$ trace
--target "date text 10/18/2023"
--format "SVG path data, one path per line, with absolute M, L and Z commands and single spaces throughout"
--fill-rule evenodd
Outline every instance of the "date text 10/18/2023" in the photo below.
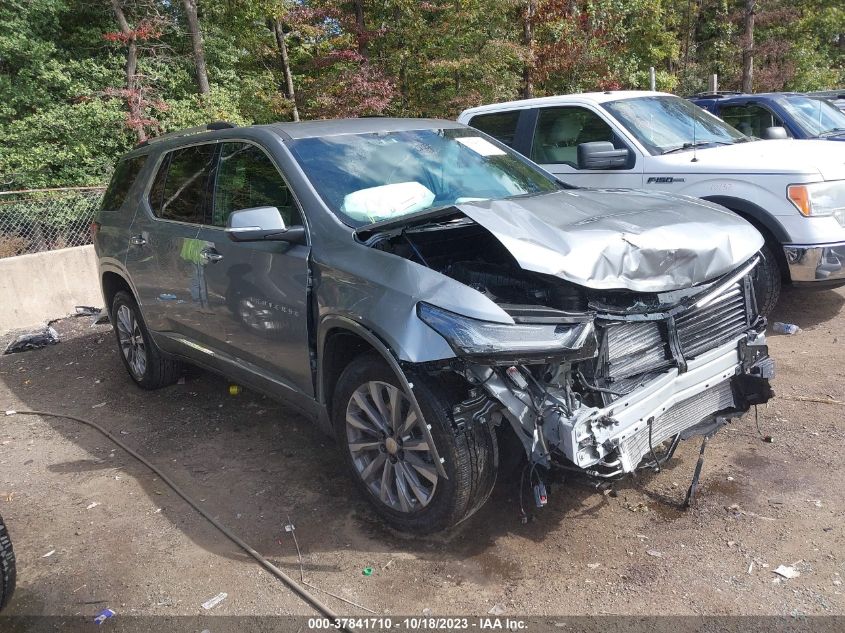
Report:
M 313 630 L 330 630 L 335 629 L 358 630 L 396 630 L 423 631 L 442 630 L 446 631 L 457 630 L 482 630 L 525 631 L 528 627 L 525 620 L 511 618 L 489 617 L 478 617 L 474 618 L 460 617 L 432 617 L 422 616 L 416 617 L 389 618 L 384 617 L 312 618 L 308 619 L 308 629 Z

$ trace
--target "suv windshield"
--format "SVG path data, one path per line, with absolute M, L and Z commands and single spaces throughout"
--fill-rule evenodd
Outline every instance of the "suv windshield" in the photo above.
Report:
M 795 121 L 808 135 L 816 137 L 845 130 L 845 114 L 825 100 L 802 96 L 791 96 L 784 99 L 782 103 L 784 109 L 788 111 Z
M 353 134 L 299 139 L 290 144 L 293 154 L 326 205 L 347 224 L 356 227 L 429 209 L 480 199 L 495 199 L 553 191 L 561 187 L 553 178 L 513 152 L 470 129 L 430 129 L 381 133 Z
M 661 154 L 710 145 L 727 145 L 750 140 L 750 138 L 711 114 L 682 98 L 667 95 L 623 99 L 604 103 L 603 107 L 613 115 L 653 155 Z

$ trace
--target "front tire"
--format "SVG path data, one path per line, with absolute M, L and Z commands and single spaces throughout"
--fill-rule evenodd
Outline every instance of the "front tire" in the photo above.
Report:
M 425 420 L 418 420 L 394 373 L 378 353 L 360 355 L 346 367 L 335 388 L 332 409 L 333 423 L 340 448 L 355 482 L 379 514 L 395 529 L 422 534 L 437 532 L 451 527 L 466 519 L 482 506 L 489 496 L 496 479 L 498 456 L 495 435 L 487 424 L 477 424 L 465 429 L 455 429 L 451 413 L 453 403 L 442 385 L 423 377 L 415 377 L 413 390 Z M 438 473 L 423 425 L 428 425 L 438 455 L 442 458 L 447 479 Z
M 11 542 L 10 537 L 1 516 L 0 518 L 0 610 L 6 607 L 15 589 L 16 577 L 16 568 L 15 557 Z
M 150 390 L 174 384 L 182 373 L 182 364 L 165 356 L 154 342 L 141 314 L 139 307 L 133 296 L 125 291 L 118 291 L 113 300 L 111 310 L 111 318 L 122 361 L 129 375 L 138 386 Z
M 782 276 L 780 268 L 773 252 L 767 243 L 759 252 L 761 260 L 755 269 L 753 275 L 753 281 L 758 310 L 761 315 L 767 317 L 772 313 L 778 301 L 782 284 Z

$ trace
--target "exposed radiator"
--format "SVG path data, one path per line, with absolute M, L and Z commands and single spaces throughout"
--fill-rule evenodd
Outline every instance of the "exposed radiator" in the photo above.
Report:
M 729 288 L 724 293 L 703 308 L 694 308 L 676 317 L 676 325 L 681 346 L 685 358 L 693 358 L 702 353 L 716 348 L 741 335 L 748 327 L 745 297 L 741 283 L 737 283 Z
M 612 384 L 648 372 L 660 371 L 674 364 L 668 343 L 668 328 L 665 321 L 611 323 L 606 326 L 607 363 L 600 374 Z M 675 325 L 684 358 L 688 360 L 737 338 L 748 328 L 748 316 L 743 288 L 741 282 L 732 286 L 704 307 L 691 309 L 675 317 Z
M 654 420 L 652 424 L 652 445 L 656 447 L 665 440 L 697 424 L 711 414 L 735 406 L 730 381 L 726 381 L 699 394 L 676 404 Z M 648 426 L 619 442 L 618 451 L 623 469 L 626 473 L 634 470 L 641 460 L 650 451 Z

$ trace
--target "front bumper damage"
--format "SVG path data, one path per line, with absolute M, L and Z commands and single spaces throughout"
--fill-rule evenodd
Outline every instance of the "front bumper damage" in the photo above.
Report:
M 769 358 L 765 335 L 765 320 L 756 315 L 750 272 L 754 263 L 662 313 L 596 313 L 596 344 L 589 355 L 541 367 L 515 363 L 509 366 L 467 361 L 462 371 L 474 386 L 472 398 L 455 408 L 456 420 L 485 419 L 509 423 L 520 439 L 532 464 L 577 470 L 596 477 L 613 478 L 661 463 L 655 448 L 670 441 L 669 457 L 680 439 L 715 433 L 718 428 L 774 396 L 768 381 L 774 376 L 774 362 Z

